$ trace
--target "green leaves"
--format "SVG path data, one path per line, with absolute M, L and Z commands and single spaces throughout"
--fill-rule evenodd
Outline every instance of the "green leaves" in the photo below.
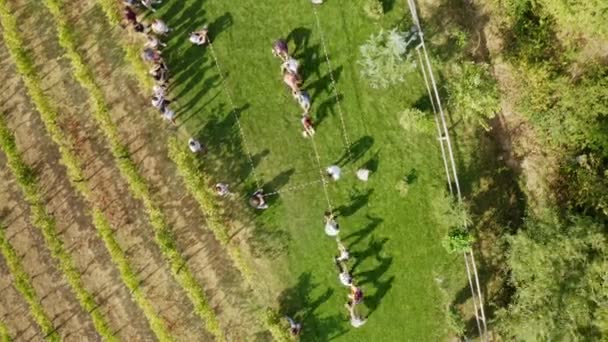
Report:
M 361 76 L 367 80 L 372 88 L 386 88 L 390 86 L 404 81 L 404 76 L 414 70 L 416 66 L 415 62 L 410 54 L 406 54 L 407 47 L 406 43 L 407 39 L 407 34 L 395 28 L 387 32 L 382 30 L 376 35 L 372 35 L 364 45 L 360 46 L 360 56 L 358 63 L 361 67 Z

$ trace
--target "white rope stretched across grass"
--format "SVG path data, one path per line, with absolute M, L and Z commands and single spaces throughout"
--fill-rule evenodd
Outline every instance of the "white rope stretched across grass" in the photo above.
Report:
M 323 187 L 325 197 L 327 202 L 328 208 L 329 211 L 333 213 L 333 207 L 331 203 L 327 185 L 327 181 L 324 175 L 319 154 L 314 140 L 314 136 L 310 137 L 313 148 L 313 149 L 317 162 L 319 169 L 321 182 Z
M 345 148 L 350 160 L 352 160 L 353 156 L 351 150 L 351 146 L 346 127 L 342 108 L 337 87 L 337 84 L 334 77 L 332 69 L 332 65 L 330 60 L 328 51 L 320 21 L 318 13 L 316 6 L 313 5 L 312 7 L 314 15 L 316 20 L 316 24 L 320 35 L 325 57 L 329 70 L 329 74 L 332 85 L 333 91 L 336 98 L 336 103 L 341 123 L 342 129 L 342 133 L 345 144 Z
M 218 61 L 215 51 L 211 42 L 209 41 L 208 45 L 210 49 L 213 58 L 220 77 L 224 92 L 225 92 L 232 108 L 231 112 L 232 112 L 235 118 L 244 149 L 251 167 L 251 172 L 257 187 L 259 189 L 262 185 L 256 173 L 255 169 L 255 165 L 245 136 L 244 131 L 241 124 L 240 119 L 236 111 L 236 107 L 231 95 L 226 85 L 226 80 L 223 73 Z
M 289 187 L 274 191 L 269 193 L 265 193 L 264 196 L 265 197 L 291 192 L 294 192 L 308 187 L 311 185 L 323 182 L 323 179 L 319 179 L 321 180 L 316 180 L 308 182 L 294 186 Z

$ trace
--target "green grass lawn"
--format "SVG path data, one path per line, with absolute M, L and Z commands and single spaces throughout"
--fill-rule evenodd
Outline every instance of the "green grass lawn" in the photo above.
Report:
M 210 151 L 204 163 L 217 180 L 231 183 L 235 191 L 243 192 L 253 189 L 254 182 L 246 151 L 250 152 L 256 165 L 255 171 L 267 191 L 284 189 L 285 193 L 271 198 L 271 209 L 254 213 L 256 224 L 252 244 L 260 254 L 273 260 L 275 273 L 263 275 L 281 286 L 282 292 L 275 294 L 281 311 L 304 321 L 303 339 L 318 341 L 333 339 L 357 341 L 436 341 L 446 338 L 444 302 L 436 279 L 442 279 L 450 300 L 466 286 L 461 257 L 446 254 L 439 242 L 449 228 L 445 219 L 445 184 L 439 147 L 434 134 L 405 130 L 400 124 L 402 110 L 425 102 L 426 94 L 421 76 L 413 73 L 400 86 L 381 91 L 371 89 L 359 75 L 358 48 L 371 34 L 393 26 L 403 18 L 410 18 L 404 1 L 395 1 L 387 15 L 379 22 L 367 19 L 358 1 L 330 0 L 318 9 L 332 64 L 331 71 L 325 60 L 320 35 L 309 0 L 271 1 L 167 0 L 155 15 L 163 18 L 174 29 L 164 54 L 173 74 L 173 90 L 181 120 L 191 134 L 209 145 Z M 315 141 L 323 168 L 344 157 L 345 146 L 338 108 L 329 77 L 330 70 L 336 79 L 348 137 L 356 158 L 345 163 L 343 180 L 329 185 L 329 198 L 341 214 L 341 237 L 355 258 L 350 262 L 356 280 L 363 288 L 366 298 L 362 310 L 370 319 L 360 330 L 350 327 L 344 307 L 348 290 L 339 284 L 332 258 L 337 252 L 335 241 L 324 234 L 322 220 L 327 204 L 321 183 L 314 183 L 298 191 L 287 191 L 293 187 L 319 180 L 319 170 L 311 142 L 301 136 L 299 108 L 283 85 L 279 71 L 280 61 L 271 55 L 271 42 L 280 37 L 288 38 L 291 49 L 303 66 L 304 86 L 313 98 L 312 116 L 318 126 Z M 188 33 L 209 23 L 214 48 L 226 79 L 223 85 L 207 47 L 196 47 L 188 42 Z M 368 183 L 357 182 L 353 172 L 365 163 L 376 169 Z M 243 144 L 225 87 L 232 94 L 247 144 Z M 397 189 L 401 179 L 409 175 L 410 183 L 406 193 Z

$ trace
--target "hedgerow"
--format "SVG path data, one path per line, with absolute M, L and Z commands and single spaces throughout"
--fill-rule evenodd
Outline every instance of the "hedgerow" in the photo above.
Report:
M 198 284 L 190 268 L 186 266 L 186 261 L 177 249 L 176 241 L 168 226 L 165 216 L 151 195 L 148 185 L 143 177 L 139 172 L 135 163 L 132 159 L 127 146 L 121 142 L 117 126 L 112 122 L 107 103 L 101 89 L 97 84 L 92 72 L 77 49 L 77 43 L 72 29 L 62 11 L 62 2 L 57 0 L 46 0 L 45 4 L 50 10 L 57 25 L 59 43 L 64 48 L 74 70 L 75 78 L 89 93 L 93 117 L 101 129 L 107 140 L 120 172 L 127 182 L 131 191 L 144 205 L 145 210 L 155 231 L 155 237 L 162 253 L 169 263 L 173 276 L 184 289 L 194 306 L 195 312 L 205 323 L 207 330 L 220 340 L 225 340 L 215 313 L 211 308 L 202 287 Z
M 46 210 L 43 197 L 41 193 L 37 182 L 33 181 L 32 172 L 26 164 L 19 158 L 13 158 L 20 155 L 7 155 L 9 159 L 9 167 L 14 174 L 27 202 L 31 208 L 31 220 L 33 225 L 40 229 L 53 257 L 58 261 L 60 269 L 70 285 L 83 309 L 90 313 L 94 325 L 98 333 L 107 341 L 117 341 L 104 316 L 97 308 L 99 307 L 91 293 L 84 287 L 80 274 L 72 258 L 63 245 L 63 242 L 59 239 L 54 218 Z M 15 19 L 9 12 L 6 0 L 0 0 L 0 23 L 3 28 L 2 33 L 5 43 L 30 96 L 39 112 L 48 114 L 47 120 L 55 122 L 57 115 L 50 105 L 40 86 L 33 64 L 23 47 L 23 42 L 19 34 L 19 30 Z M 68 174 L 72 180 L 83 180 L 82 174 L 79 169 L 72 167 L 77 164 L 75 159 L 69 161 Z M 62 135 L 59 130 L 48 133 Z

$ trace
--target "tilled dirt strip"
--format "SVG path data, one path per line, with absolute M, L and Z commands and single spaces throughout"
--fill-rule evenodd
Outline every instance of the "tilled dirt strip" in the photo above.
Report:
M 130 73 L 130 65 L 125 63 L 117 44 L 121 28 L 111 28 L 105 20 L 101 9 L 89 2 L 71 2 L 67 8 L 79 32 L 89 31 L 79 37 L 83 43 L 81 49 L 90 65 L 94 67 L 97 79 L 104 92 L 111 107 L 111 114 L 125 138 L 142 173 L 152 186 L 154 194 L 174 231 L 183 254 L 188 258 L 188 264 L 195 273 L 206 292 L 219 318 L 224 331 L 230 340 L 251 340 L 252 336 L 261 331 L 254 319 L 255 312 L 251 294 L 244 287 L 244 282 L 225 251 L 205 225 L 204 219 L 197 203 L 188 193 L 167 153 L 166 143 L 168 136 L 175 133 L 153 116 L 159 115 L 151 107 L 147 94 L 141 95 L 135 80 Z
M 129 192 L 128 187 L 120 175 L 103 137 L 95 125 L 90 113 L 87 93 L 73 80 L 69 60 L 57 58 L 63 53 L 58 44 L 50 15 L 41 3 L 29 2 L 23 6 L 22 24 L 32 29 L 26 37 L 38 62 L 46 61 L 45 65 L 40 65 L 43 74 L 47 75 L 44 82 L 55 102 L 61 103 L 61 124 L 77 143 L 79 157 L 86 162 L 85 174 L 93 191 L 94 201 L 102 207 L 112 226 L 116 228 L 117 240 L 128 254 L 131 265 L 137 271 L 144 290 L 176 339 L 190 341 L 211 340 L 202 323 L 192 312 L 192 306 L 184 292 L 173 279 L 164 260 L 155 244 L 152 230 L 139 202 L 133 199 Z M 152 339 L 142 314 L 132 301 L 121 296 L 114 296 L 111 307 L 121 313 L 121 318 L 112 319 L 113 326 L 130 331 L 123 336 L 126 340 L 148 340 Z M 107 294 L 112 291 L 105 286 L 100 284 Z M 118 272 L 115 272 L 116 281 L 120 281 Z M 98 240 L 99 246 L 103 248 L 102 243 Z M 105 267 L 112 266 L 106 262 Z M 105 250 L 100 254 L 107 254 Z

